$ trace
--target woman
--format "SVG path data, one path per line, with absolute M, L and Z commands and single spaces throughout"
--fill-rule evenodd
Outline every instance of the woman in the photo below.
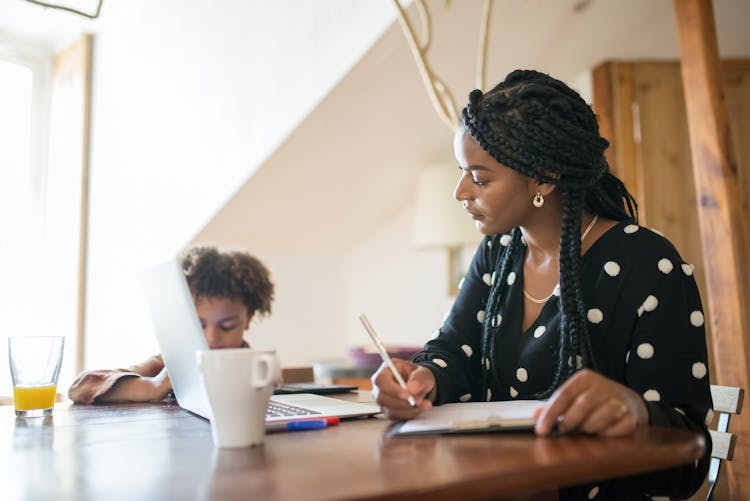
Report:
M 390 372 L 382 366 L 373 377 L 375 399 L 392 419 L 409 419 L 436 403 L 523 399 L 549 399 L 537 413 L 536 434 L 579 431 L 610 436 L 631 435 L 639 425 L 665 425 L 701 432 L 711 443 L 704 423 L 710 416 L 711 403 L 702 309 L 691 267 L 664 237 L 637 224 L 636 204 L 620 180 L 609 171 L 604 152 L 609 143 L 600 136 L 595 115 L 582 98 L 563 83 L 540 72 L 516 70 L 487 94 L 475 89 L 462 113 L 462 122 L 454 138 L 454 152 L 462 173 L 454 193 L 485 237 L 476 252 L 455 303 L 439 332 L 411 361 L 395 361 L 409 391 L 401 389 Z M 663 474 L 567 489 L 560 494 L 563 499 L 642 499 L 652 495 L 688 496 L 703 483 L 708 455 L 701 461 Z M 406 400 L 411 393 L 418 403 L 412 407 Z
M 258 259 L 244 252 L 221 252 L 212 247 L 195 247 L 187 252 L 181 262 L 207 342 L 210 349 L 248 347 L 243 337 L 254 317 L 270 314 L 274 291 L 268 270 Z M 161 356 L 154 356 L 139 364 L 126 369 L 83 371 L 71 386 L 68 393 L 69 398 L 77 403 L 94 404 L 118 401 L 130 401 L 137 402 L 162 400 L 171 392 L 172 388 Z

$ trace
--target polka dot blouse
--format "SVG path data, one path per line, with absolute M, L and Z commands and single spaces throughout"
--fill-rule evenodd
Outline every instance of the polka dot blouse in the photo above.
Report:
M 703 310 L 693 275 L 693 266 L 683 261 L 671 243 L 655 231 L 622 221 L 602 235 L 582 257 L 582 288 L 589 334 L 598 372 L 635 390 L 642 396 L 648 409 L 651 424 L 671 426 L 705 432 L 705 423 L 712 417 Z M 523 252 L 518 252 L 506 281 L 498 284 L 493 272 L 510 240 L 508 234 L 485 238 L 476 253 L 452 308 L 437 334 L 413 360 L 431 369 L 435 376 L 438 388 L 436 403 L 523 399 L 549 388 L 555 370 L 558 338 L 560 331 L 559 286 L 544 305 L 538 317 L 528 329 L 523 330 Z M 596 494 L 592 499 L 615 499 L 614 492 L 624 492 L 618 481 L 605 485 L 588 486 L 580 494 L 587 500 L 590 493 Z M 505 288 L 501 313 L 486 320 L 486 305 L 492 286 Z M 684 483 L 702 482 L 707 462 L 701 461 L 688 472 L 683 468 L 679 474 Z M 494 327 L 487 351 L 482 351 L 480 340 L 485 320 Z M 581 357 L 568 358 L 567 364 L 581 367 Z M 625 488 L 657 490 L 659 486 L 648 485 Z

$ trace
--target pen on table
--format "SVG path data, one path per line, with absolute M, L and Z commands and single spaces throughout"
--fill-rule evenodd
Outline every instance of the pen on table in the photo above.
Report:
M 384 363 L 388 365 L 395 378 L 401 387 L 408 392 L 406 384 L 393 362 L 380 338 L 375 332 L 368 319 L 364 314 L 360 314 L 359 318 L 375 345 Z M 416 405 L 415 398 L 411 395 L 409 395 L 408 400 L 409 404 L 413 407 Z
M 328 418 L 313 419 L 309 419 L 298 421 L 294 421 L 282 423 L 276 423 L 265 425 L 266 432 L 298 431 L 315 430 L 337 425 L 339 422 L 339 417 L 326 417 Z

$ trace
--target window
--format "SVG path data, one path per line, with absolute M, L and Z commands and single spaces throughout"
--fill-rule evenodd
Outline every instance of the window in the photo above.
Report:
M 0 338 L 0 360 L 8 377 L 0 378 L 0 395 L 9 395 L 12 391 L 7 363 L 7 336 L 32 333 L 37 317 L 33 299 L 38 284 L 29 278 L 33 261 L 33 249 L 38 248 L 39 226 L 36 181 L 31 156 L 32 147 L 33 73 L 31 67 L 0 59 L 0 117 L 0 198 L 0 275 L 2 282 L 0 289 L 0 315 L 3 334 Z
M 58 54 L 0 58 L 0 206 L 0 316 L 3 320 L 0 338 L 0 395 L 11 395 L 12 389 L 7 361 L 7 337 L 29 335 L 65 335 L 65 346 L 57 393 L 64 393 L 83 363 L 80 346 L 83 335 L 84 258 L 87 205 L 85 184 L 88 156 L 88 115 L 91 38 L 85 35 L 67 49 Z

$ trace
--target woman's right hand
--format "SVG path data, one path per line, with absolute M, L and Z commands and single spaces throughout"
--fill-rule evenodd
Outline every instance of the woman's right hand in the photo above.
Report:
M 393 363 L 406 383 L 407 391 L 401 387 L 387 364 L 383 362 L 371 379 L 373 386 L 372 395 L 377 403 L 381 406 L 386 417 L 396 420 L 412 419 L 425 410 L 431 408 L 436 383 L 433 373 L 428 369 L 408 361 L 399 359 L 393 359 Z M 409 396 L 413 396 L 416 404 L 413 408 L 408 401 Z

